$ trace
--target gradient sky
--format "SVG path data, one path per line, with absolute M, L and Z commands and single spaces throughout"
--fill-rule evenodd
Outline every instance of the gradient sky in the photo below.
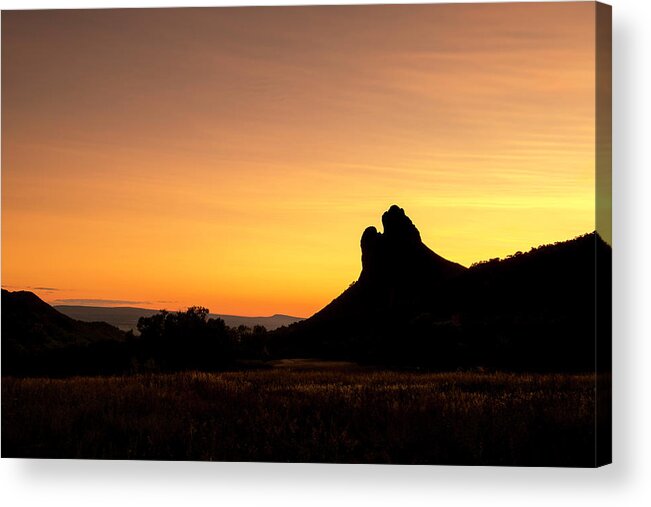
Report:
M 356 279 L 361 268 L 359 239 L 366 225 L 380 225 L 380 214 L 395 202 L 406 209 L 428 246 L 447 258 L 466 264 L 594 231 L 595 140 L 595 8 L 592 2 L 517 4 L 2 12 L 2 283 L 5 288 L 33 290 L 51 304 L 65 301 L 175 309 L 198 303 L 214 312 L 247 315 L 282 313 L 307 316 L 322 307 Z

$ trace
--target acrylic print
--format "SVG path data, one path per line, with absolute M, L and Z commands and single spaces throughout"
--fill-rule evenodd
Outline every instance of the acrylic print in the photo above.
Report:
M 610 6 L 591 2 L 29 11 L 2 12 L 2 457 L 405 464 L 594 467 L 611 462 Z

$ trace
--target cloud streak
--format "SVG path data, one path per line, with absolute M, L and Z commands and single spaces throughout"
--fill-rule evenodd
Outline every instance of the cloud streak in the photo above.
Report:
M 120 299 L 111 299 L 89 298 L 66 298 L 62 299 L 56 299 L 52 302 L 55 304 L 70 304 L 86 306 L 95 306 L 118 305 L 152 305 L 151 301 L 126 300 Z
M 6 289 L 17 290 L 41 291 L 46 292 L 56 292 L 66 290 L 58 288 L 53 287 L 33 286 L 21 286 L 5 285 L 1 286 Z

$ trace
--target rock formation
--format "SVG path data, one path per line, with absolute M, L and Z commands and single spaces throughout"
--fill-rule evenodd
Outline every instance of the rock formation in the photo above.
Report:
M 391 286 L 407 288 L 414 288 L 450 278 L 467 269 L 456 263 L 447 260 L 435 253 L 422 243 L 419 231 L 402 209 L 395 204 L 381 216 L 385 233 L 379 233 L 373 225 L 365 230 L 361 239 L 362 261 L 362 272 L 359 279 L 359 283 L 368 283 L 386 287 Z

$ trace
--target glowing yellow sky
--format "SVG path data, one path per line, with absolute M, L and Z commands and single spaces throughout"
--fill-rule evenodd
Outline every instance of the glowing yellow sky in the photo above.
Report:
M 52 304 L 70 300 L 176 309 L 198 303 L 214 312 L 247 315 L 282 313 L 306 316 L 321 308 L 358 277 L 361 268 L 359 239 L 366 225 L 380 226 L 380 214 L 395 202 L 404 208 L 420 230 L 425 243 L 441 255 L 466 265 L 594 230 L 595 158 L 594 3 L 569 3 L 341 7 L 3 12 L 2 22 L 2 286 L 32 289 Z

